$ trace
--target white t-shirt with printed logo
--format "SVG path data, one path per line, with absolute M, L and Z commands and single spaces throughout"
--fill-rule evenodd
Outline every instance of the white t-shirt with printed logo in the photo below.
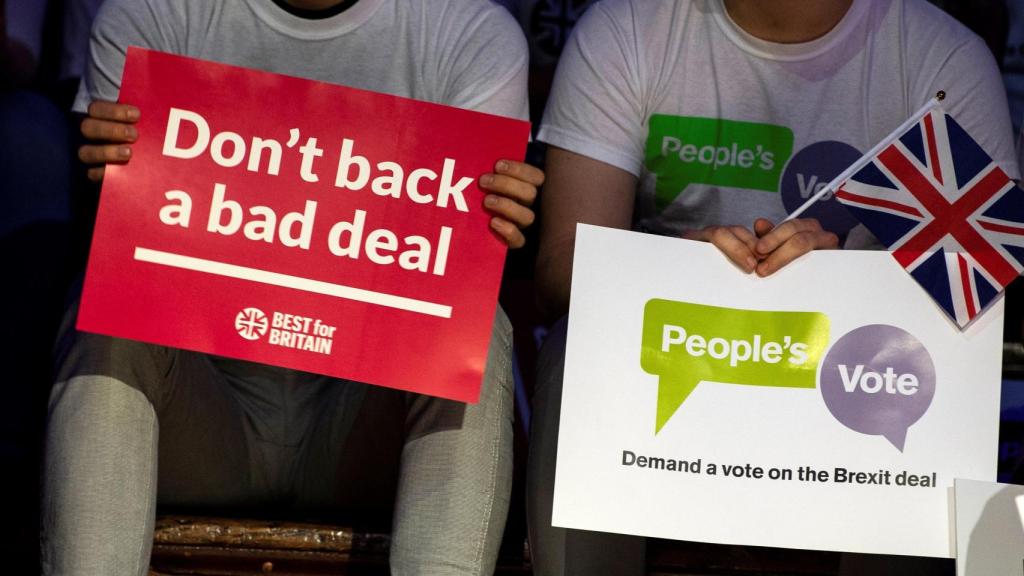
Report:
M 635 228 L 669 235 L 718 223 L 750 226 L 757 216 L 778 221 L 893 130 L 941 89 L 948 93 L 943 105 L 1012 178 L 1019 178 L 1005 94 L 995 62 L 982 40 L 925 0 L 854 0 L 848 12 L 830 32 L 811 42 L 796 44 L 769 43 L 749 35 L 731 20 L 720 0 L 605 0 L 592 7 L 577 26 L 563 56 L 538 139 L 626 170 L 640 178 L 634 215 Z M 843 237 L 857 223 L 832 199 L 807 212 Z M 847 246 L 862 244 L 869 235 L 852 234 Z
M 527 57 L 525 41 L 513 18 L 503 9 L 485 0 L 432 0 L 428 2 L 408 2 L 404 0 L 361 0 L 339 15 L 313 20 L 292 15 L 268 0 L 105 0 L 92 31 L 89 63 L 73 108 L 84 113 L 92 100 L 117 100 L 126 50 L 130 45 L 411 98 L 521 119 L 529 118 L 526 89 Z M 268 102 L 269 107 L 288 103 Z

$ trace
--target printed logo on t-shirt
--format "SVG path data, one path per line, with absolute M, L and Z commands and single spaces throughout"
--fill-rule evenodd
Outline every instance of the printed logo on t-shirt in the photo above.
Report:
M 822 141 L 808 145 L 792 156 L 783 172 L 780 188 L 783 204 L 788 214 L 792 212 L 803 204 L 861 156 L 860 152 L 851 145 L 836 141 Z M 842 204 L 835 200 L 831 193 L 827 193 L 804 212 L 802 218 L 817 218 L 822 226 L 843 238 L 858 222 Z
M 692 184 L 703 184 L 726 187 L 778 192 L 782 169 L 792 154 L 794 138 L 792 130 L 783 126 L 713 118 L 676 116 L 657 114 L 650 117 L 645 163 L 648 170 L 656 176 L 656 202 L 659 209 L 664 209 Z

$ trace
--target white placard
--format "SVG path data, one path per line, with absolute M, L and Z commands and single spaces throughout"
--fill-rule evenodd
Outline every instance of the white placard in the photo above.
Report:
M 1002 299 L 961 333 L 887 252 L 830 251 L 810 253 L 767 279 L 741 273 L 709 244 L 581 225 L 577 234 L 553 515 L 556 526 L 708 542 L 952 558 L 951 493 L 954 478 L 995 480 L 1003 306 Z M 700 382 L 687 397 L 678 383 L 701 373 Z M 666 366 L 683 367 L 661 378 L 655 374 Z M 645 313 L 651 314 L 644 353 Z M 759 370 L 768 375 L 751 382 Z
M 957 575 L 962 576 L 1024 576 L 1024 486 L 956 479 L 955 486 L 956 526 L 957 544 Z

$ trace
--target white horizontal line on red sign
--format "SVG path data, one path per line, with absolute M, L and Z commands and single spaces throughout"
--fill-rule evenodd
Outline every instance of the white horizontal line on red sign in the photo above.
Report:
M 216 275 L 294 289 L 428 315 L 450 319 L 452 311 L 451 306 L 336 284 L 295 276 L 221 262 L 139 247 L 135 247 L 134 260 Z

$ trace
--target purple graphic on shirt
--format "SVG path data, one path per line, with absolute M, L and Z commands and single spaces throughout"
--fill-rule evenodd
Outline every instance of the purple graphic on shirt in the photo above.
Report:
M 785 167 L 780 184 L 781 197 L 787 213 L 792 212 L 862 156 L 853 146 L 837 141 L 823 141 L 811 144 L 793 155 Z M 829 193 L 803 213 L 802 218 L 817 218 L 824 229 L 835 233 L 842 239 L 857 224 L 857 220 Z

